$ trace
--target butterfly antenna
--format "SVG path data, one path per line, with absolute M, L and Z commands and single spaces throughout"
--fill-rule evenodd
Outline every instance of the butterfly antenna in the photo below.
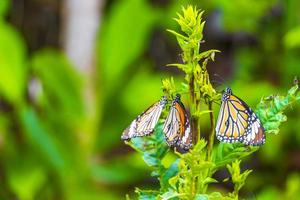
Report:
M 216 83 L 217 85 L 216 86 L 222 85 L 224 83 L 216 80 L 212 80 L 211 83 Z
M 213 76 L 219 78 L 222 82 L 223 83 L 227 82 L 225 80 L 225 79 L 218 74 L 216 73 L 214 73 Z
M 230 85 L 226 83 L 229 83 L 222 77 L 218 74 L 217 75 L 216 73 L 212 75 L 216 77 L 221 81 L 211 81 L 213 82 L 220 83 L 218 84 L 222 85 L 220 84 L 225 85 L 226 88 L 231 88 L 228 86 Z M 218 92 L 222 92 L 224 91 L 220 91 Z
M 214 75 L 213 73 L 213 76 L 218 78 L 219 80 L 220 81 L 215 81 L 216 83 L 220 83 L 227 86 L 228 87 L 227 81 L 221 76 L 219 74 L 215 73 Z M 213 80 L 212 82 L 214 82 Z

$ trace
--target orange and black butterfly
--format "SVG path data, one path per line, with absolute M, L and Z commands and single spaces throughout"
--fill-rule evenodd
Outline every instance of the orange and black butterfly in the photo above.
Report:
M 169 146 L 173 146 L 178 147 L 182 149 L 187 150 L 192 146 L 192 139 L 191 128 L 188 115 L 183 104 L 182 103 L 180 99 L 180 95 L 178 93 L 175 98 L 172 102 L 172 104 L 168 116 L 165 121 L 163 129 L 164 135 L 165 133 L 166 140 Z
M 217 139 L 223 142 L 229 143 L 240 142 L 246 144 L 246 145 L 257 146 L 261 145 L 265 143 L 265 137 L 264 129 L 259 119 L 256 115 L 246 103 L 236 96 L 232 94 L 232 90 L 229 88 L 225 88 L 227 89 L 223 92 L 222 99 L 222 103 L 218 118 L 216 127 L 216 131 Z
M 160 117 L 162 111 L 167 103 L 167 99 L 164 95 L 159 101 L 152 105 L 135 119 L 132 122 L 123 132 L 121 138 L 123 140 L 127 140 L 132 138 L 135 137 L 148 135 L 152 133 Z

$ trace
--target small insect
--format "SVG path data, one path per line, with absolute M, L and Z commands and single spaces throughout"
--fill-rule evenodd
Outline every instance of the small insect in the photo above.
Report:
M 163 131 L 165 135 L 167 143 L 169 146 L 173 146 L 178 147 L 184 150 L 188 150 L 192 145 L 192 139 L 191 128 L 188 115 L 183 104 L 182 103 L 180 99 L 180 95 L 176 93 L 176 96 L 172 103 L 169 114 L 168 115 L 166 119 L 163 127 Z
M 134 137 L 144 136 L 148 135 L 152 133 L 160 117 L 162 111 L 167 103 L 167 99 L 164 95 L 160 100 L 152 105 L 135 119 L 132 122 L 123 132 L 121 138 L 122 140 L 126 140 L 130 139 Z
M 240 142 L 246 144 L 246 145 L 257 146 L 261 145 L 265 143 L 265 137 L 264 129 L 259 119 L 256 115 L 246 103 L 232 93 L 232 90 L 229 88 L 225 88 L 227 89 L 223 92 L 222 99 L 222 103 L 219 114 L 216 127 L 216 133 L 217 139 L 223 142 L 229 143 Z

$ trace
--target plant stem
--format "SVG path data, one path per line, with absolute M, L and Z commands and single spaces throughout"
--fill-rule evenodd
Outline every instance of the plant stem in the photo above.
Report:
M 199 108 L 199 106 L 195 97 L 195 87 L 194 82 L 195 78 L 193 74 L 191 74 L 189 80 L 189 86 L 190 98 L 191 104 L 190 108 L 194 109 L 193 110 L 193 111 L 197 111 Z M 200 127 L 199 118 L 192 115 L 191 120 L 192 133 L 196 133 L 197 134 L 193 134 L 193 142 L 195 145 L 198 141 L 200 137 Z
M 198 143 L 198 141 L 199 141 L 201 137 L 199 136 L 201 135 L 200 132 L 201 128 L 200 130 L 200 117 L 197 116 L 195 120 L 195 123 L 197 127 L 197 131 L 199 131 L 195 133 L 198 133 L 194 135 L 196 135 L 196 143 Z M 196 100 L 196 110 L 199 111 L 200 109 L 200 100 Z
M 209 101 L 208 103 L 208 107 L 211 112 L 210 113 L 210 119 L 211 131 L 209 137 L 208 145 L 207 156 L 207 160 L 211 160 L 211 155 L 213 147 L 215 134 L 215 118 L 212 108 L 212 101 Z

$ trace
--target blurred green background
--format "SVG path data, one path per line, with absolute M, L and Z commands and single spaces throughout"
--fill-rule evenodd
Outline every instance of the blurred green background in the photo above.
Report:
M 161 79 L 172 76 L 177 80 L 182 80 L 182 75 L 177 69 L 164 67 L 169 63 L 180 62 L 180 51 L 175 39 L 166 29 L 179 29 L 173 19 L 180 10 L 182 5 L 192 4 L 205 11 L 204 17 L 206 21 L 202 50 L 217 49 L 222 52 L 216 56 L 216 61 L 208 66 L 212 81 L 221 82 L 219 76 L 226 81 L 217 88 L 221 91 L 227 84 L 231 86 L 234 92 L 254 108 L 262 96 L 287 92 L 295 75 L 300 75 L 300 0 L 196 0 L 192 1 L 178 0 L 113 0 L 109 1 L 93 0 L 86 1 L 66 0 L 0 0 L 0 199 L 18 199 L 22 200 L 43 199 L 124 199 L 126 194 L 132 194 L 135 187 L 147 189 L 156 188 L 159 183 L 150 176 L 150 170 L 142 160 L 141 156 L 123 143 L 119 138 L 122 132 L 135 116 L 162 96 Z M 278 136 L 268 135 L 266 144 L 255 154 L 243 163 L 243 169 L 251 168 L 255 171 L 249 177 L 246 185 L 242 191 L 242 196 L 252 199 L 277 199 L 281 193 L 291 199 L 296 199 L 300 191 L 300 120 L 300 106 L 296 106 L 288 110 L 288 122 L 283 125 Z M 226 191 L 232 190 L 232 185 L 224 183 L 217 185 L 215 189 Z M 86 28 L 93 19 L 97 32 L 88 32 L 93 29 Z M 215 176 L 220 180 L 225 177 L 225 171 Z M 203 119 L 203 130 L 208 130 L 208 123 Z M 90 62 L 82 64 L 87 58 Z

